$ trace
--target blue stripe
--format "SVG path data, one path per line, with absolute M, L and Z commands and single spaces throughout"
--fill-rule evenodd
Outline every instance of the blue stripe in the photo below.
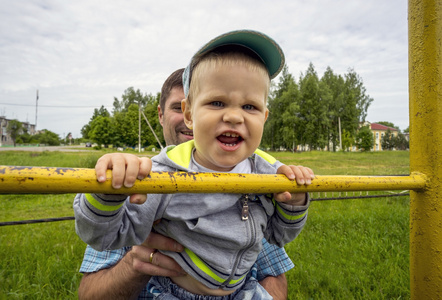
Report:
M 104 202 L 113 203 L 121 203 L 125 201 L 126 201 L 127 198 L 121 199 L 123 200 L 111 200 L 105 199 L 99 196 L 98 194 L 93 194 L 102 201 Z

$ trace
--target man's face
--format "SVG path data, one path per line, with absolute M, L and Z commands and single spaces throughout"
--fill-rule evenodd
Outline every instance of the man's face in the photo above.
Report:
M 163 135 L 167 146 L 168 145 L 178 145 L 189 140 L 193 140 L 193 134 L 192 130 L 188 129 L 185 124 L 183 114 L 181 108 L 181 101 L 185 98 L 183 88 L 174 87 L 171 91 L 169 96 L 166 101 L 165 106 L 165 110 L 163 113 L 158 105 L 158 111 L 159 121 L 163 128 Z

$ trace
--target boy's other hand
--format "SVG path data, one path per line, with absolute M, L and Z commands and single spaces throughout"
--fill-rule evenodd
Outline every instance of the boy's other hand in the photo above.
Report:
M 108 169 L 112 170 L 112 188 L 118 189 L 123 186 L 128 188 L 132 187 L 137 179 L 144 179 L 150 172 L 152 167 L 152 163 L 150 159 L 146 157 L 139 157 L 135 155 L 126 153 L 112 153 L 103 155 L 97 162 L 95 168 L 96 175 L 98 182 L 106 182 L 106 172 Z M 147 200 L 147 195 L 141 194 L 135 194 L 130 196 L 130 203 L 142 204 Z
M 314 172 L 310 168 L 301 166 L 288 165 L 283 165 L 277 169 L 277 174 L 282 174 L 286 175 L 288 179 L 292 180 L 296 180 L 298 185 L 310 185 L 312 180 L 314 179 Z M 285 203 L 291 205 L 301 206 L 306 204 L 306 193 L 295 193 L 291 194 L 291 193 L 287 191 L 280 193 L 275 193 L 274 197 L 276 201 Z

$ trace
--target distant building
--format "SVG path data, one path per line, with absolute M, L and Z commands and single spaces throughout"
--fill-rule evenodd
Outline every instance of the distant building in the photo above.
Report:
M 0 142 L 0 146 L 7 145 L 13 145 L 13 141 L 10 135 L 8 134 L 7 129 L 9 122 L 13 120 L 9 119 L 8 119 L 4 116 L 0 116 L 0 131 L 1 137 Z M 21 122 L 22 124 L 23 131 L 28 133 L 31 135 L 33 135 L 37 133 L 35 129 L 35 125 L 28 122 Z
M 390 130 L 391 134 L 395 137 L 397 137 L 399 132 L 396 128 L 390 127 L 377 123 L 371 123 L 367 121 L 363 123 L 362 122 L 361 126 L 369 126 L 370 130 L 372 131 L 374 140 L 374 144 L 372 150 L 373 151 L 382 151 L 382 139 L 387 131 Z

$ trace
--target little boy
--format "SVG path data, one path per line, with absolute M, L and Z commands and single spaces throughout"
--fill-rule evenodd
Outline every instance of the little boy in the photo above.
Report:
M 150 284 L 151 292 L 160 299 L 271 299 L 270 295 L 250 276 L 250 270 L 260 252 L 262 237 L 281 247 L 295 238 L 305 224 L 309 202 L 308 195 L 284 192 L 274 197 L 279 200 L 284 199 L 285 203 L 273 201 L 271 195 L 197 194 L 149 195 L 149 199 L 140 195 L 131 196 L 129 202 L 124 195 L 77 194 L 74 204 L 77 232 L 83 240 L 97 250 L 117 248 L 142 243 L 153 227 L 158 232 L 174 239 L 187 248 L 181 253 L 170 252 L 165 253 L 176 260 L 188 275 L 181 277 L 153 277 Z M 101 182 L 104 169 L 113 168 L 113 186 L 131 186 L 137 177 L 143 177 L 152 170 L 161 171 L 256 173 L 267 174 L 281 173 L 300 184 L 309 184 L 315 175 L 309 168 L 298 166 L 284 166 L 268 155 L 258 150 L 268 112 L 266 104 L 271 79 L 279 73 L 284 64 L 284 57 L 281 49 L 273 40 L 259 32 L 251 31 L 236 31 L 219 36 L 207 44 L 194 55 L 183 77 L 185 96 L 182 105 L 186 125 L 193 130 L 195 140 L 176 146 L 168 147 L 150 161 L 146 158 L 140 159 L 132 155 L 114 154 L 106 155 L 97 162 L 97 176 Z M 130 202 L 143 203 L 136 206 Z

